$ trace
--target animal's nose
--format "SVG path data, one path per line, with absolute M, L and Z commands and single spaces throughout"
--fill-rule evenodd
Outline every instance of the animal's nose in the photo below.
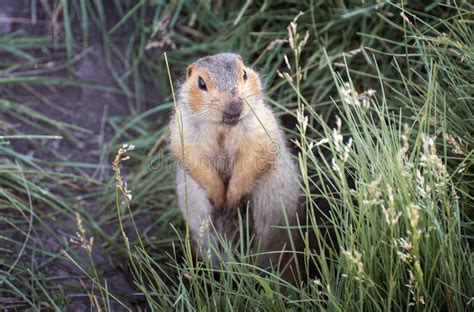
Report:
M 237 118 L 240 114 L 242 112 L 243 104 L 241 100 L 234 100 L 229 103 L 228 104 L 224 112 L 224 117 L 227 118 L 231 119 L 233 118 Z

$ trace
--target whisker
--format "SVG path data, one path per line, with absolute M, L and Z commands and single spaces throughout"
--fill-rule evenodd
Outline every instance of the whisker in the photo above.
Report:
M 258 95 L 260 95 L 261 97 L 262 93 L 260 92 L 253 92 L 255 93 L 246 94 L 245 97 L 252 97 Z
M 208 108 L 193 115 L 196 117 L 201 117 L 208 114 L 218 111 L 218 109 L 216 108 L 210 107 L 212 108 Z

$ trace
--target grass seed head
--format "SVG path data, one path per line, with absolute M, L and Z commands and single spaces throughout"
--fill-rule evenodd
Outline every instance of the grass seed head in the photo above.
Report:
M 128 200 L 132 200 L 132 195 L 130 190 L 128 190 L 127 182 L 123 178 L 120 168 L 120 163 L 129 159 L 130 159 L 130 156 L 126 155 L 126 153 L 135 149 L 135 146 L 127 144 L 123 144 L 123 146 L 118 150 L 116 155 L 112 163 L 112 166 L 115 173 L 116 187 L 122 192 L 124 196 L 126 196 Z

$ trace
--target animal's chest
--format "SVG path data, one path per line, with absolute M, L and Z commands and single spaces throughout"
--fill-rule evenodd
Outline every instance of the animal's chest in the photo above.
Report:
M 232 174 L 235 164 L 237 157 L 237 151 L 239 148 L 239 142 L 230 130 L 223 130 L 216 135 L 215 140 L 215 145 L 214 154 L 212 158 L 213 165 L 219 174 L 222 180 L 226 183 L 231 178 Z

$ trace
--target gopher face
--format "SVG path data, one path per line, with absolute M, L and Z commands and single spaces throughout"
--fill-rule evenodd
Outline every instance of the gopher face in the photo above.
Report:
M 246 117 L 251 111 L 251 107 L 258 104 L 262 98 L 262 87 L 260 79 L 256 72 L 244 64 L 241 57 L 237 54 L 224 53 L 202 58 L 187 67 L 187 78 L 183 86 L 183 90 L 184 98 L 188 107 L 194 115 L 204 121 L 218 122 L 230 126 L 236 125 L 239 121 Z

